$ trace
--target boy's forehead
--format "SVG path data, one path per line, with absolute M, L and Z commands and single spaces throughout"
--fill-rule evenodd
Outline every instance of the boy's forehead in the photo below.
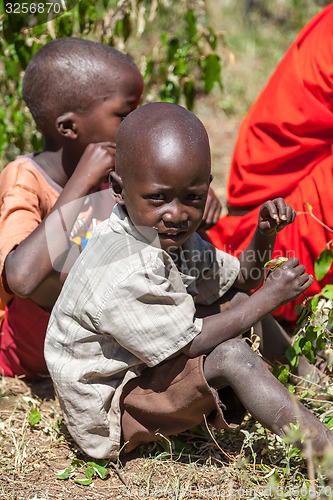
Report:
M 116 167 L 118 158 L 118 167 L 132 170 L 135 163 L 135 170 L 141 169 L 145 170 L 149 164 L 167 167 L 176 170 L 185 168 L 185 164 L 192 164 L 192 171 L 197 165 L 206 170 L 210 170 L 210 151 L 207 133 L 201 121 L 192 113 L 180 106 L 167 103 L 153 103 L 145 105 L 130 113 L 124 120 L 119 129 L 117 138 Z
M 197 184 L 196 183 L 206 182 L 210 173 L 210 158 L 209 151 L 205 148 L 200 147 L 200 142 L 194 145 L 182 140 L 178 137 L 169 135 L 153 139 L 150 137 L 148 142 L 145 145 L 145 154 L 138 155 L 135 170 L 136 176 L 143 180 L 162 185 L 176 185 L 182 182 Z

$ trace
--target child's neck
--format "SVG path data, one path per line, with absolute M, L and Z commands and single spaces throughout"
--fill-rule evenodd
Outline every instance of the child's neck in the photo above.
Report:
M 53 181 L 62 187 L 64 187 L 68 181 L 69 177 L 71 176 L 76 166 L 76 163 L 74 163 L 72 158 L 66 160 L 63 150 L 61 148 L 55 151 L 46 149 L 39 153 L 35 154 L 34 160 L 48 175 Z

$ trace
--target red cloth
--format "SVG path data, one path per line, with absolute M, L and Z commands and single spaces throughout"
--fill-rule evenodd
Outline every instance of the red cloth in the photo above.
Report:
M 33 301 L 15 296 L 5 307 L 5 314 L 0 334 L 2 338 L 0 343 L 1 347 L 0 352 L 0 367 L 3 375 L 11 377 L 18 375 L 24 375 L 30 379 L 34 379 L 46 376 L 48 373 L 43 354 L 44 350 L 44 340 L 50 314 L 39 307 Z
M 243 250 L 249 242 L 257 224 L 258 208 L 266 200 L 281 196 L 298 212 L 305 212 L 304 202 L 312 204 L 314 214 L 329 227 L 333 227 L 333 198 L 332 194 L 333 156 L 333 2 L 315 16 L 302 30 L 281 61 L 267 85 L 250 109 L 241 126 L 233 157 L 228 184 L 228 204 L 230 208 L 250 210 L 245 216 L 233 215 L 223 216 L 209 234 L 211 240 L 216 246 L 232 253 Z M 299 214 L 294 223 L 278 234 L 275 255 L 296 255 L 306 267 L 307 272 L 313 274 L 313 262 L 333 237 L 333 233 L 325 229 L 308 215 Z M 289 321 L 296 319 L 294 302 L 279 309 L 276 314 Z M 324 284 L 333 282 L 333 266 L 329 273 L 320 283 L 316 282 L 308 291 L 309 295 L 318 293 Z

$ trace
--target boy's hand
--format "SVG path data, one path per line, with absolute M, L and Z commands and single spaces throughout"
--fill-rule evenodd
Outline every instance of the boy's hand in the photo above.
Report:
M 80 182 L 85 181 L 89 184 L 90 189 L 100 185 L 103 182 L 107 180 L 110 171 L 114 169 L 115 148 L 115 144 L 110 142 L 103 142 L 99 143 L 93 143 L 88 145 L 85 150 L 75 170 L 73 175 L 80 177 Z
M 296 216 L 296 212 L 291 206 L 286 204 L 283 198 L 276 198 L 276 199 L 268 201 L 261 206 L 259 214 L 258 227 L 259 231 L 263 234 L 269 234 L 280 231 L 286 226 L 294 221 Z
M 207 230 L 213 227 L 217 223 L 221 213 L 222 208 L 221 204 L 212 187 L 209 187 L 204 213 L 201 224 L 200 223 L 199 230 Z
M 283 264 L 270 273 L 267 278 L 262 287 L 275 303 L 275 307 L 278 307 L 293 300 L 310 287 L 313 282 L 313 276 L 306 273 L 304 265 L 299 264 L 298 258 L 290 258 Z

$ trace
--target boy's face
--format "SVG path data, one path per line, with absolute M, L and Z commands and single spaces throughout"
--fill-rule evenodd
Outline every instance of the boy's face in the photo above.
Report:
M 96 88 L 96 94 L 105 94 L 105 99 L 98 99 L 96 103 L 86 112 L 77 116 L 78 136 L 83 151 L 88 144 L 108 141 L 116 143 L 116 134 L 122 120 L 133 110 L 138 106 L 143 90 L 143 80 L 137 69 L 130 66 L 124 66 L 124 69 L 120 72 L 118 79 L 106 72 L 103 83 L 103 89 Z
M 143 226 L 156 229 L 159 237 L 161 248 L 167 251 L 171 251 L 180 247 L 188 237 L 194 233 L 200 224 L 204 211 L 206 199 L 210 182 L 210 156 L 206 148 L 187 151 L 182 145 L 180 149 L 178 143 L 174 149 L 168 141 L 165 147 L 169 150 L 165 156 L 163 149 L 157 147 L 153 153 L 148 149 L 144 158 L 139 158 L 133 170 L 133 175 L 127 175 L 122 191 L 123 201 L 132 222 L 137 226 Z

